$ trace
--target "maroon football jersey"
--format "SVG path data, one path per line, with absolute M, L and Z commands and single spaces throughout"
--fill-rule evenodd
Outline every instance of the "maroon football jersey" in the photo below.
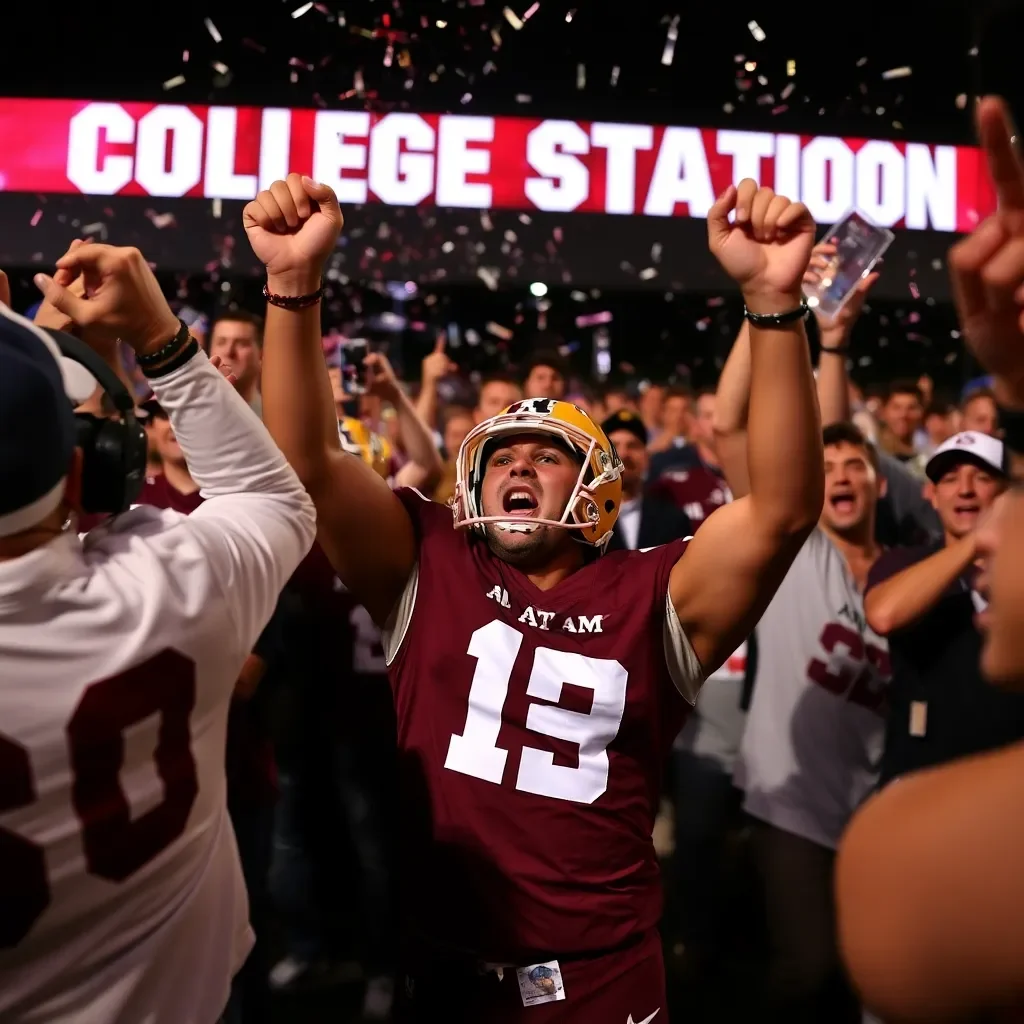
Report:
M 550 590 L 540 591 L 523 574 L 494 556 L 480 536 L 454 528 L 451 511 L 405 488 L 397 493 L 413 518 L 420 544 L 413 610 L 404 633 L 401 613 L 392 642 L 401 644 L 389 668 L 398 719 L 400 773 L 403 792 L 403 907 L 411 939 L 461 951 L 491 962 L 522 963 L 613 948 L 658 922 L 662 896 L 651 832 L 661 792 L 663 761 L 689 707 L 672 682 L 665 654 L 666 601 L 670 570 L 686 547 L 682 540 L 646 552 L 620 551 L 597 558 Z
M 732 497 L 725 479 L 713 469 L 700 461 L 683 467 L 670 469 L 649 484 L 647 493 L 670 501 L 685 512 L 695 529 L 715 510 L 730 501 Z

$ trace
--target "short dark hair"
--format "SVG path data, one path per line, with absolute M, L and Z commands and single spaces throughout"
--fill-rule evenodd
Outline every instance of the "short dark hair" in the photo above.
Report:
M 506 372 L 492 372 L 483 376 L 480 380 L 478 390 L 481 390 L 488 385 L 492 383 L 499 383 L 519 387 L 519 382 L 513 375 Z
M 442 428 L 446 428 L 450 421 L 458 417 L 463 416 L 473 418 L 473 409 L 461 403 L 452 403 L 444 407 L 442 411 L 441 418 Z
M 876 449 L 868 440 L 860 429 L 853 422 L 845 421 L 830 424 L 823 429 L 822 434 L 823 447 L 836 446 L 842 444 L 847 444 L 863 449 L 868 458 L 868 460 L 877 473 L 879 469 L 879 462 Z
M 945 417 L 949 415 L 957 409 L 957 405 L 955 401 L 947 395 L 940 394 L 935 396 L 925 412 L 925 419 L 935 416 Z
M 568 380 L 569 376 L 569 368 L 565 359 L 556 351 L 552 350 L 538 350 L 531 354 L 523 367 L 522 378 L 524 382 L 528 379 L 534 369 L 540 366 L 546 366 L 556 371 L 563 379 Z
M 987 399 L 998 405 L 997 399 L 992 389 L 986 386 L 978 386 L 968 390 L 962 399 L 960 407 L 963 411 L 973 402 L 978 399 Z
M 263 344 L 263 319 L 257 315 L 243 309 L 239 308 L 226 310 L 216 313 L 211 322 L 207 336 L 208 342 L 212 339 L 215 328 L 220 322 L 231 322 L 247 324 L 254 328 L 257 346 L 262 350 Z
M 886 389 L 885 400 L 887 402 L 897 395 L 911 395 L 916 398 L 920 405 L 924 404 L 923 395 L 920 388 L 916 382 L 908 379 L 891 382 Z

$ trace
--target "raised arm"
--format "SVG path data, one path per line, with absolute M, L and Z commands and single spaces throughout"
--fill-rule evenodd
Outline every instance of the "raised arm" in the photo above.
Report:
M 751 377 L 747 442 L 750 494 L 719 509 L 707 519 L 672 572 L 669 591 L 677 614 L 706 673 L 715 670 L 749 634 L 763 612 L 820 515 L 823 499 L 823 454 L 816 393 L 802 318 L 791 318 L 776 326 L 749 322 Z M 806 209 L 748 179 L 726 190 L 708 214 L 709 247 L 740 287 L 747 310 L 754 315 L 790 314 L 801 306 L 800 284 L 813 244 L 814 223 Z M 728 215 L 735 209 L 735 223 L 729 224 Z
M 167 557 L 194 565 L 201 558 L 230 600 L 228 607 L 243 650 L 250 650 L 272 613 L 281 590 L 313 543 L 316 517 L 308 495 L 257 417 L 190 338 L 186 338 L 170 360 L 145 370 L 188 461 L 189 469 L 207 499 L 191 516 L 181 517 L 176 530 L 158 535 Z M 43 274 L 35 278 L 50 303 L 69 317 L 92 347 L 107 358 L 116 358 L 116 340 L 123 337 L 141 357 L 162 350 L 180 329 L 141 253 L 136 249 L 89 244 L 76 247 L 58 263 L 58 270 L 79 272 L 85 285 L 84 298 Z
M 408 460 L 396 474 L 395 485 L 420 489 L 428 493 L 432 491 L 440 479 L 443 467 L 441 458 L 427 424 L 421 418 L 417 409 L 400 385 L 388 360 L 382 353 L 370 353 L 364 361 L 367 368 L 368 390 L 392 405 L 396 412 L 400 441 Z
M 318 512 L 318 538 L 340 578 L 381 626 L 386 622 L 415 565 L 416 547 L 412 524 L 400 501 L 368 465 L 341 450 L 332 391 L 322 350 L 319 303 L 292 310 L 271 302 L 267 309 L 263 362 L 263 415 L 268 428 L 310 494 Z M 267 267 L 269 293 L 278 296 L 308 296 L 320 289 L 324 267 L 343 222 L 333 190 L 293 173 L 284 181 L 276 181 L 244 209 L 244 223 L 253 250 Z
M 817 377 L 817 390 L 822 426 L 826 427 L 836 423 L 849 421 L 851 417 L 849 382 L 846 365 L 852 331 L 862 311 L 868 292 L 880 275 L 874 272 L 861 279 L 854 293 L 832 320 L 816 314 L 820 345 L 820 356 Z M 832 243 L 819 243 L 815 247 L 803 281 L 815 284 L 836 248 Z
M 722 371 L 716 392 L 713 426 L 719 463 L 734 498 L 741 498 L 749 493 L 750 485 L 747 461 L 747 424 L 749 409 L 751 366 L 749 323 L 744 319 Z

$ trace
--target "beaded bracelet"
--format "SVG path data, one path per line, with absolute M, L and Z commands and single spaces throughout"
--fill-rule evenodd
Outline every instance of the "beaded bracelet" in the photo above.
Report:
M 320 301 L 324 293 L 323 280 L 315 292 L 300 296 L 282 296 L 270 292 L 267 283 L 263 288 L 263 296 L 268 303 L 287 310 L 298 310 L 311 307 Z
M 136 362 L 144 372 L 147 367 L 152 367 L 166 360 L 186 344 L 190 337 L 187 325 L 179 319 L 180 328 L 170 341 L 155 352 L 143 355 L 136 355 Z
M 143 375 L 148 379 L 153 379 L 165 376 L 190 361 L 199 351 L 198 343 L 189 336 L 190 342 L 169 360 L 157 367 L 142 367 Z

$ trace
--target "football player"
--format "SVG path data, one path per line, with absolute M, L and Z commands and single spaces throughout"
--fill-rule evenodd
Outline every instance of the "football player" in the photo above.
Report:
M 516 403 L 469 432 L 458 455 L 456 493 L 450 510 L 406 489 L 393 493 L 364 463 L 341 452 L 319 329 L 320 263 L 334 246 L 343 219 L 331 189 L 294 174 L 259 194 L 243 213 L 249 240 L 268 272 L 265 420 L 319 507 L 321 541 L 340 577 L 384 630 L 384 647 L 396 706 L 402 795 L 399 883 L 404 981 L 399 987 L 401 1016 L 419 1021 L 642 1022 L 667 1013 L 658 923 L 661 896 L 652 832 L 666 754 L 706 674 L 718 667 L 748 634 L 816 521 L 822 502 L 822 446 L 799 287 L 813 241 L 814 225 L 806 209 L 748 179 L 727 189 L 708 212 L 709 247 L 742 290 L 751 327 L 750 495 L 712 514 L 694 541 L 601 556 L 620 507 L 622 467 L 608 439 L 586 414 L 568 402 L 536 397 Z
M 915 1022 L 978 1019 L 1019 1022 L 1024 1014 L 1024 949 L 1019 940 L 1024 908 L 1024 745 L 1016 744 L 1004 750 L 968 758 L 898 780 L 869 802 L 852 821 L 839 852 L 837 878 L 840 935 L 847 966 L 865 1001 L 885 1019 Z M 951 249 L 949 260 L 954 294 L 963 331 L 974 356 L 992 374 L 1016 487 L 996 501 L 991 518 L 979 530 L 979 551 L 988 563 L 981 582 L 991 601 L 978 622 L 987 635 L 982 655 L 982 669 L 994 684 L 1024 686 L 1024 506 L 1018 484 L 1024 477 L 1024 164 L 1016 150 L 1008 112 L 1001 100 L 988 96 L 976 107 L 979 135 L 997 195 L 997 211 Z
M 42 274 L 35 279 L 46 295 L 112 363 L 118 337 L 132 345 L 208 500 L 191 515 L 141 506 L 125 512 L 139 491 L 146 460 L 146 439 L 132 412 L 133 400 L 112 369 L 80 341 L 77 358 L 103 384 L 122 416 L 121 422 L 72 413 L 51 335 L 0 306 L 0 754 L 0 1018 L 6 1022 L 89 1022 L 93 1024 L 212 1024 L 222 1014 L 231 980 L 253 945 L 245 889 L 225 800 L 225 732 L 231 695 L 242 665 L 274 608 L 279 592 L 313 541 L 316 515 L 308 496 L 264 428 L 171 312 L 139 250 L 86 243 L 62 258 L 57 267 L 85 278 L 87 299 Z M 72 524 L 81 508 L 119 514 L 81 539 Z

